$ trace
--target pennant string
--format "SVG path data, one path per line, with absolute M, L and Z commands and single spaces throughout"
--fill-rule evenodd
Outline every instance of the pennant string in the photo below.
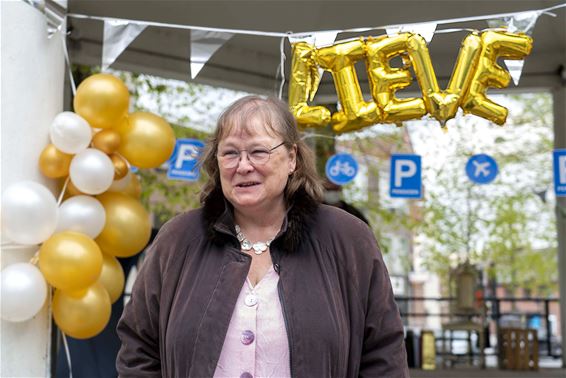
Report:
M 159 27 L 183 29 L 209 31 L 227 32 L 235 34 L 267 36 L 283 38 L 288 37 L 302 36 L 319 32 L 321 31 L 310 31 L 288 34 L 290 33 L 270 32 L 253 30 L 235 29 L 217 28 L 178 24 L 173 24 L 157 22 L 95 16 L 73 13 L 69 13 L 68 17 L 79 19 L 88 19 L 106 21 L 111 20 L 127 22 Z M 465 17 L 439 20 L 422 21 L 414 24 L 420 24 L 429 22 L 439 24 L 448 24 L 486 20 L 496 18 L 509 17 L 526 11 L 512 12 L 496 14 Z M 356 33 L 365 32 L 373 30 L 384 30 L 388 28 L 413 25 L 413 22 L 408 24 L 398 24 L 369 27 L 364 27 L 345 29 L 323 30 L 327 32 L 346 33 Z M 544 14 L 554 16 L 550 11 L 566 7 L 566 3 L 550 7 L 537 10 L 533 10 Z
M 148 26 L 182 29 L 221 32 L 236 34 L 252 35 L 256 35 L 278 37 L 284 37 L 288 35 L 286 33 L 258 31 L 250 30 L 237 29 L 215 28 L 189 25 L 177 24 L 173 24 L 149 21 L 145 21 L 107 17 L 92 16 L 83 14 L 69 13 L 68 17 L 80 19 L 87 19 L 105 21 L 120 21 L 141 24 Z

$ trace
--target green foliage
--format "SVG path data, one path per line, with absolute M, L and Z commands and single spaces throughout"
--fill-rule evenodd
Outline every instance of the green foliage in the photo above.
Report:
M 452 125 L 450 141 L 443 148 L 450 149 L 443 163 L 435 166 L 425 166 L 425 185 L 428 184 L 424 203 L 423 220 L 419 230 L 423 237 L 422 248 L 425 268 L 445 278 L 450 268 L 466 260 L 485 268 L 489 274 L 511 290 L 521 287 L 547 294 L 556 289 L 556 239 L 553 206 L 542 202 L 535 192 L 551 188 L 552 114 L 551 96 L 544 93 L 508 96 L 505 105 L 512 108 L 508 122 L 502 129 L 492 125 L 481 125 L 476 119 L 458 118 L 456 125 Z M 495 181 L 487 185 L 473 185 L 465 175 L 464 168 L 469 156 L 480 152 L 487 153 L 495 158 L 499 167 L 499 174 Z
M 356 156 L 367 171 L 359 174 L 367 178 L 366 186 L 360 187 L 353 183 L 349 184 L 344 187 L 345 196 L 353 205 L 362 210 L 368 219 L 383 253 L 396 260 L 396 268 L 401 268 L 403 272 L 410 272 L 411 266 L 410 245 L 412 238 L 412 231 L 418 223 L 418 201 L 409 200 L 401 206 L 390 199 L 386 193 L 381 192 L 383 182 L 387 180 L 388 176 L 383 175 L 384 171 L 388 174 L 391 153 L 397 153 L 412 152 L 406 129 L 387 125 L 375 127 L 366 132 L 356 133 L 339 139 L 338 144 L 339 148 L 351 152 Z M 406 245 L 399 246 L 399 242 Z

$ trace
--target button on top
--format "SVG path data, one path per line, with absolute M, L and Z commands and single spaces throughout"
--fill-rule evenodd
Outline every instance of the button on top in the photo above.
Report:
M 240 377 L 241 378 L 253 378 L 252 374 L 249 373 L 249 372 L 245 372 L 241 374 Z
M 246 330 L 242 332 L 241 339 L 242 344 L 247 345 L 251 344 L 254 341 L 255 337 L 254 333 L 250 330 Z
M 244 300 L 245 304 L 250 307 L 255 306 L 258 302 L 257 296 L 255 294 L 251 293 L 247 294 Z

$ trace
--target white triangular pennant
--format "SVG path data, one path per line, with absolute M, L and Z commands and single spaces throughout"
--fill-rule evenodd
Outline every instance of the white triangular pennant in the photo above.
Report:
M 526 12 L 520 12 L 509 16 L 491 19 L 487 20 L 488 26 L 491 28 L 506 28 L 508 32 L 514 33 L 519 32 L 524 33 L 528 35 L 532 35 L 537 20 L 541 13 L 540 11 L 528 11 Z
M 102 71 L 106 70 L 146 27 L 146 25 L 120 20 L 105 20 L 104 23 L 103 46 L 102 61 Z
M 427 44 L 431 42 L 433 38 L 434 34 L 436 30 L 437 24 L 433 22 L 427 22 L 429 23 L 424 23 L 401 25 L 392 26 L 386 28 L 386 32 L 388 36 L 390 36 L 401 33 L 409 32 L 421 35 L 425 40 Z
M 319 32 L 313 33 L 314 39 L 314 45 L 317 47 L 328 46 L 333 44 L 336 39 L 336 37 L 338 33 L 338 31 L 322 31 L 324 32 Z
M 513 33 L 517 32 L 524 33 L 531 36 L 537 21 L 537 20 L 541 13 L 540 11 L 528 11 L 514 14 L 509 16 L 487 20 L 488 26 L 491 28 L 504 28 L 509 32 Z M 518 85 L 521 77 L 524 64 L 524 60 L 503 60 L 515 85 Z
M 232 33 L 212 31 L 191 30 L 191 53 L 190 58 L 191 78 L 194 79 L 210 58 L 223 44 L 233 36 Z
M 298 35 L 300 34 L 296 34 L 294 35 L 289 35 L 288 39 L 291 44 L 292 44 L 300 42 L 305 42 L 309 44 L 314 45 L 315 41 L 315 38 L 313 34 L 304 34 Z
M 524 65 L 524 60 L 504 60 L 504 62 L 511 77 L 516 87 L 517 86 L 518 86 L 522 74 L 522 70 Z

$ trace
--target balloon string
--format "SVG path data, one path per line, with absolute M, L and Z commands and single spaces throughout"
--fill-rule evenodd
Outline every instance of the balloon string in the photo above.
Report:
M 73 77 L 72 70 L 69 57 L 66 41 L 66 34 L 64 33 L 60 33 L 63 45 L 63 50 L 66 63 L 70 82 L 73 95 L 74 97 L 76 94 L 76 85 Z
M 304 140 L 310 138 L 317 137 L 331 139 L 336 139 L 334 138 L 336 137 L 327 135 L 314 133 L 306 133 L 299 139 Z
M 17 243 L 9 242 L 4 242 L 0 244 L 0 247 L 3 248 L 7 247 L 10 248 L 17 248 L 24 249 L 28 248 L 33 247 L 33 245 L 15 244 Z
M 281 80 L 278 97 L 280 99 L 282 99 L 282 97 L 285 81 L 285 63 L 286 57 L 284 52 L 284 48 L 286 37 L 282 37 L 284 38 L 281 38 L 280 47 L 280 62 L 279 69 L 280 67 Z
M 70 352 L 68 346 L 67 342 L 66 335 L 60 330 L 65 350 L 65 352 L 69 369 L 69 378 L 72 378 L 72 369 Z
M 37 265 L 39 261 L 39 249 L 30 260 L 29 263 L 35 265 Z
M 59 207 L 62 201 L 68 185 L 70 178 L 71 177 L 67 177 L 62 188 L 60 193 L 58 197 L 57 204 Z

